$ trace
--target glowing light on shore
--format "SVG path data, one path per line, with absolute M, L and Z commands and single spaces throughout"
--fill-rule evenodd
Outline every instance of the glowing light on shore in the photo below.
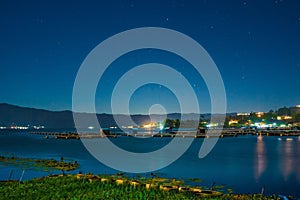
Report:
M 261 117 L 264 115 L 264 112 L 256 112 L 256 114 L 255 112 L 256 116 L 260 118 Z
M 216 127 L 220 124 L 216 123 L 209 123 L 211 124 L 207 124 L 206 127 L 211 128 L 212 127 Z
M 237 113 L 237 116 L 250 116 L 250 113 Z
M 29 129 L 29 127 L 27 126 L 11 126 L 10 129 L 14 129 L 23 130 Z
M 141 127 L 146 128 L 154 128 L 158 127 L 158 123 L 156 122 L 152 122 L 145 124 Z
M 278 115 L 277 120 L 286 120 L 293 119 L 292 116 L 279 116 Z
M 240 122 L 237 120 L 231 120 L 227 123 L 229 123 L 229 125 L 238 124 Z
M 163 130 L 164 127 L 162 123 L 159 123 L 159 129 L 162 130 Z

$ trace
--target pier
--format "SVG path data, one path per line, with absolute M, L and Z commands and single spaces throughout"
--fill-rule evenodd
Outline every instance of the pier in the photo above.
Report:
M 157 132 L 159 133 L 141 133 L 133 132 L 135 133 L 115 132 L 111 133 L 109 130 L 103 131 L 99 133 L 90 133 L 62 132 L 64 133 L 58 132 L 28 132 L 31 134 L 44 135 L 46 139 L 50 138 L 61 139 L 78 139 L 82 138 L 86 139 L 101 138 L 107 137 L 111 138 L 124 137 L 137 137 L 141 138 L 160 137 L 168 137 L 172 138 L 176 137 L 187 138 L 209 138 L 218 137 L 222 138 L 227 137 L 236 137 L 240 135 L 251 135 L 272 136 L 276 136 L 280 137 L 285 136 L 300 136 L 300 130 L 291 130 L 271 129 L 273 130 L 261 129 L 256 130 L 254 129 L 223 129 L 221 133 L 219 129 L 213 129 L 209 130 L 199 129 L 196 134 L 194 132 L 188 131 L 167 132 L 163 133 Z
M 278 137 L 287 136 L 300 136 L 300 130 L 280 130 L 274 129 L 276 130 L 259 130 L 257 131 L 257 135 L 270 136 L 280 136 Z

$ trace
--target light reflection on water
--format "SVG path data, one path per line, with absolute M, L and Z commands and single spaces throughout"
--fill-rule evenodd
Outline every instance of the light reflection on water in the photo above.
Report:
M 281 173 L 284 179 L 284 181 L 288 181 L 288 179 L 292 176 L 296 177 L 299 183 L 300 181 L 300 166 L 299 159 L 298 159 L 300 155 L 300 142 L 299 138 L 296 137 L 292 138 L 286 138 L 278 142 L 277 151 L 279 158 L 280 173 Z
M 292 150 L 292 145 L 293 141 L 289 140 L 286 140 L 283 145 L 283 149 L 282 149 L 284 153 L 281 159 L 281 170 L 285 180 L 287 180 L 289 175 L 291 175 L 293 172 L 294 163 L 292 155 L 293 151 Z
M 276 168 L 276 165 L 272 166 L 268 166 L 268 159 L 275 157 L 273 156 L 278 156 L 278 161 L 277 163 L 279 167 L 279 171 L 275 172 L 278 174 L 281 174 L 284 180 L 284 181 L 288 181 L 291 176 L 295 176 L 300 183 L 300 163 L 298 158 L 300 158 L 300 137 L 277 138 L 277 150 L 273 149 L 269 149 L 267 153 L 266 145 L 264 140 L 270 138 L 261 136 L 257 136 L 255 151 L 255 168 L 254 166 L 255 174 L 255 178 L 257 182 L 258 182 L 263 174 L 267 168 L 272 168 L 272 167 Z M 275 160 L 272 160 L 273 165 Z M 271 156 L 267 154 L 274 154 Z
M 266 168 L 267 162 L 265 148 L 264 139 L 263 141 L 263 136 L 258 136 L 257 139 L 256 147 L 256 151 L 255 170 L 255 178 L 258 183 L 259 178 Z

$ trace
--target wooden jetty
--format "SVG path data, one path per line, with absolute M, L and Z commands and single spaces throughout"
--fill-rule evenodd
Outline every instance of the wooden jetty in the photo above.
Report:
M 227 137 L 236 137 L 240 135 L 251 135 L 274 136 L 280 136 L 278 137 L 287 136 L 300 136 L 300 130 L 288 130 L 274 129 L 270 130 L 266 129 L 257 129 L 259 130 L 251 129 L 226 129 L 220 130 L 216 129 L 212 129 L 208 131 L 203 129 L 203 130 L 198 129 L 197 133 L 189 131 L 184 131 L 161 133 L 136 133 L 138 132 L 130 133 L 111 133 L 108 131 L 102 131 L 99 133 L 83 133 L 69 132 L 65 133 L 55 132 L 30 132 L 31 134 L 44 135 L 46 139 L 53 137 L 57 139 L 78 139 L 82 138 L 86 139 L 101 138 L 108 137 L 112 138 L 123 137 L 137 137 L 141 138 L 158 137 L 168 137 L 172 138 L 176 137 L 187 138 L 211 138 L 218 137 L 222 138 Z
M 69 132 L 65 133 L 57 132 L 30 132 L 30 134 L 43 135 L 45 135 L 46 140 L 47 139 L 51 137 L 58 139 L 70 139 L 91 138 L 96 138 L 111 137 L 115 138 L 118 136 L 115 134 L 106 134 L 108 135 L 101 133 L 103 134 L 89 133 L 79 133 L 79 134 L 75 132 Z
M 300 130 L 279 130 L 281 129 L 268 130 L 262 129 L 264 130 L 259 130 L 257 131 L 257 135 L 272 136 L 280 136 L 278 137 L 287 136 L 300 136 Z

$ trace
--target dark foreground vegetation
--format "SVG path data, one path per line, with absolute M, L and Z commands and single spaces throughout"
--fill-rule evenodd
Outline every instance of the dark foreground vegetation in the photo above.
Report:
M 22 182 L 14 181 L 4 181 L 0 182 L 0 199 L 74 199 L 72 200 L 81 199 L 281 199 L 277 196 L 271 196 L 267 197 L 259 194 L 244 195 L 230 194 L 222 194 L 222 193 L 209 190 L 201 190 L 201 188 L 192 188 L 185 186 L 178 186 L 176 180 L 169 180 L 157 178 L 153 179 L 145 179 L 137 180 L 115 176 L 105 177 L 89 175 L 79 175 L 56 175 Z

